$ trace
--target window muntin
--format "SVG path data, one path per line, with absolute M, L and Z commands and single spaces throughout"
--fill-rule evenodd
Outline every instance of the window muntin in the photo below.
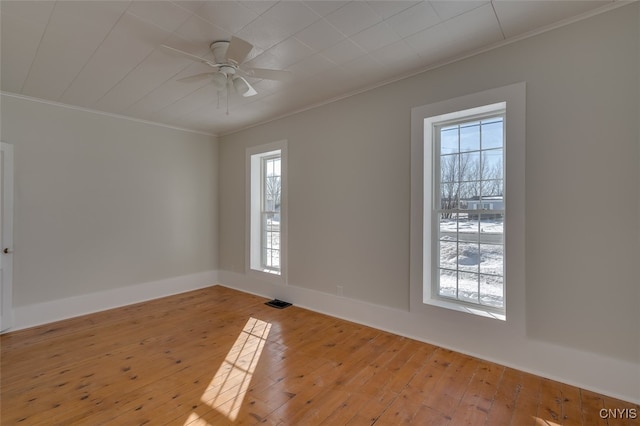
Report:
M 433 131 L 434 184 L 433 191 L 434 246 L 432 250 L 433 258 L 432 297 L 482 307 L 489 310 L 504 311 L 504 278 L 505 274 L 504 231 L 505 200 L 504 179 L 505 113 L 501 111 L 491 111 L 489 115 L 456 117 L 454 121 L 437 122 L 427 126 L 425 120 L 425 131 Z

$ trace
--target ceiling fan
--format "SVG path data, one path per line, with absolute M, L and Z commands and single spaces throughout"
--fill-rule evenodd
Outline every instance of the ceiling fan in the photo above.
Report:
M 242 68 L 243 63 L 253 48 L 252 44 L 240 38 L 232 37 L 230 41 L 222 40 L 211 43 L 210 48 L 213 53 L 215 61 L 197 56 L 166 45 L 161 45 L 161 47 L 173 53 L 178 54 L 191 60 L 205 64 L 213 68 L 213 72 L 202 73 L 183 78 L 177 81 L 197 81 L 209 78 L 219 92 L 226 90 L 228 100 L 229 92 L 234 91 L 245 97 L 255 96 L 257 92 L 249 82 L 246 77 L 274 80 L 285 80 L 291 75 L 289 71 L 258 68 Z

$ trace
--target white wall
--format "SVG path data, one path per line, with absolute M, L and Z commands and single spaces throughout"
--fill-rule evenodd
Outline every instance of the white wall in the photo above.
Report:
M 340 101 L 220 138 L 220 283 L 268 296 L 285 298 L 300 305 L 366 323 L 629 400 L 640 401 L 640 280 L 638 273 L 640 220 L 639 199 L 640 12 L 636 3 Z M 517 82 L 526 82 L 526 261 L 526 300 L 523 305 L 525 326 L 514 330 L 509 324 L 442 310 L 427 316 L 409 311 L 410 108 Z M 289 141 L 289 286 L 280 287 L 258 282 L 244 274 L 245 233 L 244 156 L 247 147 L 284 139 Z M 337 285 L 343 286 L 345 299 L 335 296 Z
M 55 319 L 68 309 L 67 316 L 89 309 L 92 303 L 99 309 L 215 283 L 215 276 L 210 273 L 217 268 L 217 140 L 213 137 L 7 95 L 2 95 L 1 140 L 15 145 L 14 299 L 17 327 Z M 51 311 L 48 316 L 41 313 L 42 309 Z

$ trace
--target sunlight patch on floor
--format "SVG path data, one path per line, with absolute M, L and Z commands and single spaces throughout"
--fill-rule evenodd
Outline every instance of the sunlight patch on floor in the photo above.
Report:
M 552 421 L 543 419 L 544 418 L 536 417 L 534 415 L 535 425 L 538 426 L 562 426 L 558 423 L 556 423 Z
M 199 417 L 196 413 L 191 413 L 190 415 L 185 422 L 184 425 L 193 426 L 214 426 L 209 423 L 203 419 Z
M 232 421 L 236 419 L 249 386 L 251 379 L 259 360 L 272 324 L 251 317 L 247 322 L 202 396 L 200 400 Z M 208 426 L 208 423 L 199 417 L 196 413 L 192 413 L 184 424 Z

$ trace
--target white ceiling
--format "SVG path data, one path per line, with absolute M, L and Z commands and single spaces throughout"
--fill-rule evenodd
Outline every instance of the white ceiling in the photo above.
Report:
M 587 0 L 408 1 L 404 0 L 380 1 L 297 1 L 140 1 L 11 1 L 1 0 L 0 5 L 1 27 L 1 91 L 214 134 L 224 134 L 408 75 L 483 48 L 501 43 L 582 14 L 598 12 L 617 6 L 620 2 Z M 285 82 L 250 79 L 259 95 L 247 98 L 236 95 L 230 96 L 227 116 L 224 96 L 219 103 L 217 93 L 210 81 L 180 82 L 176 79 L 212 70 L 208 66 L 174 55 L 159 47 L 164 44 L 211 59 L 210 42 L 232 37 L 241 38 L 255 45 L 246 62 L 248 66 L 291 70 L 292 78 Z

